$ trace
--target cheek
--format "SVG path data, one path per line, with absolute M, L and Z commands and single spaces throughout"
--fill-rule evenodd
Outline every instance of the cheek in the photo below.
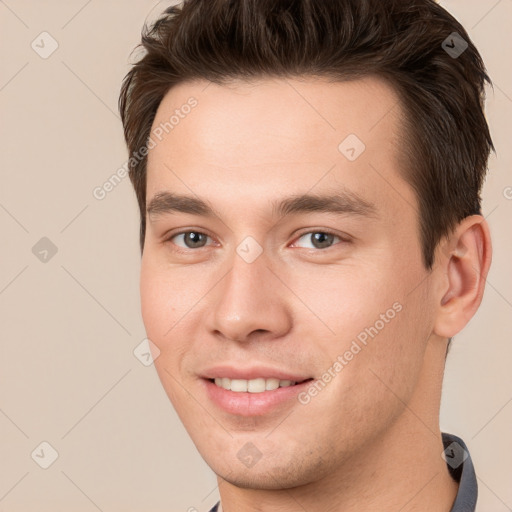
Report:
M 379 332 L 385 329 L 380 316 L 390 310 L 385 320 L 392 322 L 397 313 L 392 305 L 401 298 L 398 292 L 393 291 L 392 279 L 381 270 L 376 269 L 374 273 L 367 267 L 361 269 L 355 265 L 346 263 L 343 267 L 337 266 L 327 269 L 314 270 L 295 276 L 290 281 L 294 283 L 294 291 L 307 308 L 299 306 L 303 311 L 303 316 L 311 317 L 307 323 L 320 329 L 317 333 L 317 338 L 324 339 L 326 344 L 331 346 L 336 350 L 344 349 L 345 342 L 356 338 L 359 334 L 361 338 L 370 336 L 364 331 L 372 328 L 376 322 Z
M 166 393 L 176 409 L 181 409 L 180 404 L 186 403 L 186 397 L 182 396 L 182 388 L 178 383 L 180 379 L 179 370 L 187 344 L 180 344 L 180 340 L 187 339 L 183 334 L 184 323 L 178 321 L 183 316 L 180 303 L 183 299 L 175 286 L 171 286 L 170 279 L 156 267 L 143 259 L 140 278 L 141 312 L 147 336 L 158 349 L 158 355 L 154 360 L 154 366 Z
M 167 272 L 162 271 L 150 262 L 143 259 L 141 268 L 140 281 L 141 312 L 147 336 L 157 345 L 164 356 L 173 342 L 175 333 L 181 326 L 179 320 L 183 315 L 183 296 L 179 289 L 179 283 L 173 282 Z
M 155 361 L 155 368 L 165 367 L 174 374 L 180 366 L 186 353 L 190 351 L 190 340 L 196 337 L 195 330 L 200 323 L 200 310 L 195 306 L 204 293 L 201 287 L 195 283 L 191 284 L 191 276 L 179 271 L 172 272 L 167 265 L 156 262 L 147 255 L 143 259 L 141 267 L 140 282 L 141 312 L 147 336 L 158 348 L 160 352 L 159 356 Z
M 429 331 L 428 306 L 410 297 L 404 296 L 394 303 L 397 308 L 390 310 L 386 302 L 381 302 L 382 306 L 372 310 L 372 316 L 366 316 L 367 324 L 364 328 L 350 338 L 352 346 L 359 346 L 360 350 L 356 348 L 357 354 L 352 357 L 350 348 L 348 354 L 351 358 L 342 371 L 344 378 L 343 389 L 337 388 L 340 394 L 347 397 L 347 411 L 360 411 L 359 419 L 363 428 L 365 419 L 372 418 L 374 423 L 389 421 L 403 410 L 404 404 L 410 401 L 418 382 L 422 367 L 424 354 L 427 343 Z
M 142 317 L 148 337 L 158 344 L 159 335 L 156 334 L 162 332 L 162 326 L 165 315 L 165 300 L 162 288 L 159 280 L 155 278 L 154 273 L 150 270 L 148 265 L 143 261 L 140 278 L 140 292 Z
M 355 269 L 330 281 L 317 281 L 322 291 L 317 287 L 315 293 L 309 295 L 311 308 L 321 312 L 321 319 L 335 333 L 318 339 L 318 348 L 323 347 L 328 357 L 324 362 L 327 371 L 337 360 L 342 366 L 333 388 L 343 395 L 351 390 L 346 399 L 351 406 L 365 408 L 370 407 L 380 401 L 396 401 L 389 389 L 393 390 L 404 399 L 410 396 L 415 385 L 430 330 L 431 305 L 426 288 L 429 284 L 425 282 L 411 293 L 419 281 L 418 275 L 407 275 L 405 270 L 393 272 L 393 267 L 385 271 L 381 268 L 373 272 L 366 267 L 364 274 Z
M 173 272 L 171 268 L 154 255 L 149 250 L 144 253 L 141 266 L 140 283 L 141 311 L 147 331 L 158 332 L 157 337 L 162 337 L 190 307 L 189 302 L 195 298 L 191 294 L 198 294 L 194 290 L 195 286 L 187 285 L 187 276 L 184 277 L 183 272 Z

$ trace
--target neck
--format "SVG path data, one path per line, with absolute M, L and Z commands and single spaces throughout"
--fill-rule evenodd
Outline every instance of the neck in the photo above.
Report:
M 358 512 L 365 509 L 378 510 L 382 512 L 427 512 L 434 510 L 441 512 L 449 512 L 457 495 L 458 485 L 451 477 L 446 464 L 441 455 L 444 448 L 439 427 L 439 410 L 446 344 L 439 338 L 431 340 L 427 346 L 423 367 L 414 394 L 402 413 L 389 429 L 370 443 L 351 460 L 347 460 L 328 477 L 302 486 L 289 489 L 272 490 L 239 488 L 218 477 L 223 512 L 294 512 L 301 510 L 331 512 Z

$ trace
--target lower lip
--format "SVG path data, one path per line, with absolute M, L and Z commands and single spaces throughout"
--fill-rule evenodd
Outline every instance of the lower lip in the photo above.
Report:
M 275 389 L 258 393 L 240 392 L 236 392 L 224 389 L 207 379 L 202 379 L 206 388 L 207 395 L 216 405 L 225 411 L 232 414 L 242 416 L 259 416 L 267 414 L 277 407 L 293 400 L 297 401 L 297 395 L 302 391 L 308 387 L 312 380 L 305 381 L 299 384 Z

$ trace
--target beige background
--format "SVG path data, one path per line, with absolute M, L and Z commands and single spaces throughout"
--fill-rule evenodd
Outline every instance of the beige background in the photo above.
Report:
M 40 1 L 0 0 L 0 142 L 2 159 L 0 189 L 0 311 L 1 316 L 0 397 L 0 512 L 182 511 L 207 510 L 218 498 L 215 476 L 198 455 L 161 388 L 153 366 L 145 366 L 132 353 L 145 337 L 139 310 L 138 285 L 138 215 L 135 198 L 127 177 L 100 201 L 92 193 L 127 161 L 117 109 L 117 97 L 131 49 L 139 42 L 142 23 L 157 16 L 170 2 L 105 0 Z M 498 155 L 492 158 L 484 193 L 484 212 L 489 221 L 494 243 L 494 259 L 482 307 L 466 329 L 455 339 L 447 364 L 441 415 L 441 429 L 461 436 L 468 445 L 479 477 L 479 512 L 512 511 L 512 407 L 511 338 L 512 288 L 511 255 L 512 181 L 511 163 L 512 99 L 511 46 L 512 0 L 446 0 L 441 3 L 463 23 L 481 52 L 496 86 L 487 101 L 488 116 Z M 43 262 L 45 242 L 34 255 L 31 249 L 44 236 L 58 249 Z M 49 461 L 50 451 L 39 445 L 46 440 L 59 454 L 55 462 L 45 471 L 36 462 Z M 32 40 L 39 52 L 51 50 L 50 36 L 38 36 L 46 30 L 59 46 L 46 60 L 31 48 Z

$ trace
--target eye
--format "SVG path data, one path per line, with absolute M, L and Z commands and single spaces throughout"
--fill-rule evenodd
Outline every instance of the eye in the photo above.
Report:
M 327 231 L 311 231 L 300 236 L 297 240 L 299 241 L 302 239 L 309 240 L 311 244 L 308 248 L 319 249 L 325 249 L 331 247 L 335 238 L 341 241 L 348 241 L 344 240 L 339 236 Z M 296 241 L 294 245 L 298 243 Z
M 193 249 L 205 247 L 206 241 L 210 237 L 204 233 L 197 231 L 192 231 L 192 230 L 175 234 L 167 239 L 172 242 L 176 245 L 184 249 Z M 181 243 L 178 243 L 174 240 L 181 240 Z

